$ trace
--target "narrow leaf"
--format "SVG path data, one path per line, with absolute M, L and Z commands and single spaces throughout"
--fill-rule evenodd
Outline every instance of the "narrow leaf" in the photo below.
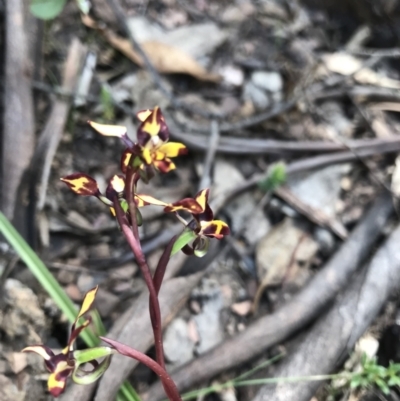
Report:
M 182 233 L 176 240 L 174 244 L 171 252 L 171 256 L 175 254 L 179 251 L 186 245 L 190 243 L 193 240 L 197 238 L 197 235 L 191 230 L 187 229 L 182 232 Z

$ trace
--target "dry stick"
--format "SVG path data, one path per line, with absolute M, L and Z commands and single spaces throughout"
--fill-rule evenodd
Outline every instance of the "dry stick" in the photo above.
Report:
M 366 157 L 375 155 L 400 151 L 400 143 L 395 142 L 377 145 L 370 148 L 364 148 L 358 151 L 357 156 L 351 151 L 315 156 L 299 160 L 288 164 L 286 168 L 287 175 L 290 175 L 318 168 L 324 167 L 329 165 L 349 162 L 357 160 L 362 157 Z M 213 205 L 213 210 L 217 212 L 228 202 L 235 197 L 258 184 L 258 183 L 266 178 L 266 173 L 260 173 L 253 176 L 231 191 L 226 193 L 223 197 L 218 198 L 217 201 Z
M 282 341 L 313 320 L 318 314 L 337 294 L 347 283 L 349 279 L 369 253 L 372 246 L 379 236 L 382 228 L 393 211 L 392 203 L 389 194 L 385 192 L 376 201 L 365 217 L 357 226 L 346 241 L 336 253 L 302 290 L 281 308 L 273 314 L 262 317 L 252 324 L 243 332 L 235 336 L 193 361 L 185 365 L 171 376 L 181 391 L 185 390 L 198 383 L 206 380 L 223 371 L 250 360 L 272 346 Z M 151 387 L 147 395 L 146 399 L 153 401 L 163 398 L 163 391 L 158 383 Z
M 283 200 L 288 204 L 305 216 L 311 221 L 320 226 L 328 228 L 340 238 L 344 240 L 348 237 L 348 232 L 344 225 L 337 219 L 332 217 L 328 215 L 321 209 L 313 207 L 304 202 L 300 199 L 286 186 L 282 186 L 274 189 L 274 194 Z
M 212 166 L 214 160 L 218 145 L 219 139 L 219 123 L 215 120 L 211 120 L 211 134 L 209 140 L 207 144 L 207 151 L 204 163 L 202 177 L 198 189 L 199 191 L 210 186 L 212 182 L 211 174 Z
M 375 254 L 367 269 L 359 273 L 357 279 L 346 291 L 330 310 L 309 332 L 293 352 L 281 364 L 274 373 L 274 377 L 306 376 L 326 374 L 332 372 L 343 357 L 351 351 L 359 337 L 364 333 L 380 311 L 391 294 L 399 288 L 400 278 L 400 225 L 395 230 Z M 299 382 L 286 385 L 282 383 L 277 386 L 264 386 L 258 393 L 253 401 L 271 401 L 286 400 L 307 401 L 311 399 L 316 390 L 322 384 L 315 382 Z
M 11 219 L 13 216 L 17 198 L 17 192 L 23 173 L 27 168 L 33 153 L 35 137 L 34 132 L 33 104 L 31 90 L 31 78 L 30 74 L 32 69 L 29 64 L 29 60 L 24 20 L 23 0 L 5 1 L 5 15 L 6 19 L 5 36 L 5 47 L 4 94 L 3 138 L 1 163 L 0 170 L 2 174 L 0 196 L 0 206 L 7 217 Z
M 369 139 L 349 140 L 345 145 L 337 142 L 319 141 L 287 141 L 268 139 L 240 138 L 236 137 L 225 137 L 220 137 L 216 150 L 219 152 L 230 154 L 251 154 L 255 155 L 274 154 L 322 153 L 338 152 L 350 149 L 356 152 L 365 149 L 382 146 L 386 144 L 396 144 L 400 143 L 400 139 L 396 137 L 385 139 Z M 186 133 L 177 133 L 172 130 L 171 136 L 184 142 L 189 148 L 204 151 L 208 150 L 208 145 L 203 135 L 190 134 Z
M 41 210 L 44 208 L 48 183 L 52 162 L 63 133 L 70 106 L 69 102 L 56 99 L 49 117 L 39 139 L 37 148 L 39 152 L 35 152 L 33 160 L 35 168 L 42 165 L 42 168 L 37 208 Z M 80 68 L 81 61 L 84 56 L 85 49 L 78 39 L 75 38 L 70 45 L 67 58 L 64 66 L 62 86 L 66 91 L 73 91 L 76 85 Z
M 206 111 L 193 106 L 179 100 L 175 96 L 167 87 L 163 82 L 160 74 L 153 65 L 149 58 L 133 35 L 127 23 L 124 12 L 119 3 L 119 0 L 107 0 L 107 2 L 113 10 L 118 21 L 132 45 L 142 59 L 145 66 L 151 75 L 158 88 L 171 102 L 174 107 L 183 109 L 191 113 L 200 115 L 206 118 L 220 118 L 225 117 L 220 114 Z

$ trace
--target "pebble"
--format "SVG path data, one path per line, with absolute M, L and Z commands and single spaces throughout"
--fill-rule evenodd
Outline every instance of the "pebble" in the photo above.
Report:
M 243 100 L 249 100 L 252 102 L 256 109 L 261 110 L 265 109 L 269 107 L 271 103 L 271 101 L 267 93 L 262 89 L 257 86 L 251 81 L 250 81 L 245 84 L 243 92 Z
M 172 363 L 176 366 L 182 365 L 187 362 L 193 358 L 194 343 L 189 336 L 189 329 L 188 324 L 182 318 L 178 318 L 173 320 L 166 330 L 164 337 L 164 349 L 166 358 Z
M 251 82 L 257 87 L 266 91 L 275 93 L 276 92 L 281 92 L 283 88 L 283 80 L 281 75 L 277 72 L 256 71 L 251 74 Z

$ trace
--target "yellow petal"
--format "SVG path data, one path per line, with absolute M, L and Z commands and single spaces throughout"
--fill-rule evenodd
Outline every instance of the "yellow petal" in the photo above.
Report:
M 77 320 L 87 312 L 88 312 L 92 305 L 95 299 L 96 294 L 98 289 L 98 286 L 87 292 L 82 303 L 82 304 L 81 308 L 79 312 L 76 320 Z
M 91 127 L 95 130 L 100 134 L 106 136 L 111 136 L 120 137 L 120 138 L 125 135 L 127 131 L 126 127 L 122 126 L 114 125 L 108 125 L 96 123 L 97 122 L 88 121 Z
M 155 107 L 153 111 L 149 113 L 147 117 L 143 122 L 142 126 L 139 128 L 143 131 L 147 133 L 151 136 L 155 136 L 159 134 L 161 127 L 161 122 L 159 108 Z
M 152 162 L 152 158 L 150 150 L 146 148 L 143 148 L 142 151 L 142 156 L 146 164 L 151 164 Z
M 158 150 L 163 153 L 168 157 L 176 157 L 179 155 L 184 154 L 188 151 L 185 145 L 181 143 L 173 142 L 168 142 L 168 143 L 161 145 Z
M 199 204 L 202 208 L 203 212 L 205 210 L 207 205 L 209 193 L 209 189 L 204 189 L 200 191 L 199 191 L 197 195 L 196 194 L 195 199 Z
M 151 205 L 164 206 L 164 207 L 170 205 L 153 197 L 148 195 L 142 194 L 137 194 L 136 193 L 135 198 L 137 201 L 138 207 L 140 207 L 151 204 Z

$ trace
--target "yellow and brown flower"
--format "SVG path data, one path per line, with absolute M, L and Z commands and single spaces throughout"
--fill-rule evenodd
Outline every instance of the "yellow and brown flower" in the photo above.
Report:
M 41 356 L 44 360 L 46 366 L 50 373 L 48 380 L 48 391 L 55 397 L 59 396 L 65 389 L 68 377 L 72 375 L 79 374 L 81 378 L 86 377 L 80 381 L 88 384 L 98 378 L 107 368 L 109 364 L 111 351 L 104 347 L 95 348 L 91 350 L 79 351 L 74 351 L 74 344 L 81 331 L 89 325 L 91 319 L 87 319 L 77 326 L 79 321 L 91 308 L 95 299 L 98 287 L 95 287 L 85 295 L 81 308 L 72 326 L 68 342 L 66 347 L 59 354 L 55 354 L 51 349 L 44 345 L 35 345 L 24 348 L 22 352 L 33 352 Z M 90 362 L 94 368 L 89 372 L 80 368 L 81 363 L 76 354 L 79 352 L 81 356 L 85 353 L 85 362 Z M 100 348 L 102 352 L 102 356 L 107 356 L 100 364 L 95 359 L 87 358 L 88 353 L 94 350 L 93 355 L 99 355 Z
M 221 220 L 215 220 L 213 213 L 208 203 L 209 189 L 205 189 L 198 192 L 194 198 L 186 198 L 177 202 L 169 204 L 156 199 L 150 196 L 142 194 L 136 194 L 137 203 L 139 207 L 151 204 L 161 206 L 163 206 L 165 212 L 175 212 L 184 211 L 190 213 L 192 216 L 192 220 L 187 224 L 187 228 L 192 230 L 197 236 L 197 241 L 194 242 L 194 248 L 202 246 L 203 242 L 207 245 L 207 241 L 203 241 L 206 238 L 214 238 L 221 239 L 225 236 L 230 234 L 229 226 Z

